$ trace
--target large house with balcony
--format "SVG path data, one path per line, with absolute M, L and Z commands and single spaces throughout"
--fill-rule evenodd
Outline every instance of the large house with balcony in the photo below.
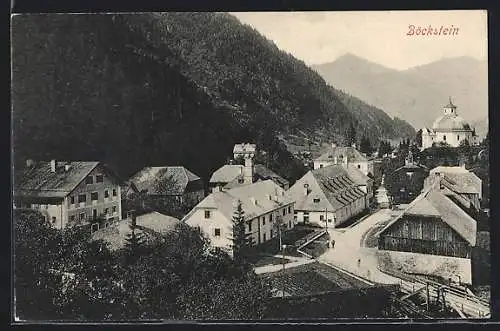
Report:
M 227 190 L 223 189 L 212 193 L 192 209 L 182 220 L 190 226 L 198 228 L 210 239 L 211 245 L 222 248 L 232 254 L 232 248 L 233 224 L 232 219 L 239 200 L 244 212 L 247 225 L 247 232 L 252 239 L 253 243 L 257 245 L 265 242 L 278 235 L 277 226 L 281 221 L 281 228 L 290 229 L 294 227 L 294 201 L 289 199 L 282 188 L 271 180 L 264 180 Z
M 121 204 L 120 179 L 106 166 L 99 162 L 85 162 L 81 161 L 63 162 L 54 160 L 36 162 L 28 159 L 25 168 L 16 170 L 14 182 L 14 207 L 38 210 L 53 227 L 60 229 L 67 227 L 94 224 L 96 220 L 101 220 L 108 224 L 121 219 Z

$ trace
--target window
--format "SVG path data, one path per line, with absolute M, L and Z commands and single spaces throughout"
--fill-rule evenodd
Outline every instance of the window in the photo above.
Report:
M 113 189 L 113 196 L 116 197 L 117 196 L 117 192 L 116 189 Z
M 443 141 L 446 141 L 446 135 L 443 135 Z
M 112 207 L 112 211 L 114 214 L 117 210 L 117 207 L 115 206 Z
M 79 218 L 80 220 L 84 220 L 85 218 L 85 213 L 80 213 Z
M 204 215 L 205 219 L 209 219 L 211 217 L 210 212 L 209 210 L 205 210 Z
M 288 206 L 288 213 L 291 213 L 291 206 Z
M 320 199 L 318 198 L 314 198 L 313 201 L 315 203 L 319 203 L 320 201 Z
M 458 134 L 457 137 L 457 141 L 460 140 L 460 136 Z
M 324 215 L 320 215 L 320 221 L 324 221 Z
M 96 183 L 102 183 L 103 181 L 103 175 L 96 175 Z
M 70 218 L 71 221 L 75 221 L 75 215 L 71 215 Z
M 263 236 L 263 240 L 265 243 L 266 239 L 266 233 L 264 233 Z
M 273 219 L 273 215 L 271 213 L 269 216 L 269 220 L 271 223 Z
M 244 179 L 243 178 L 239 178 L 238 181 L 239 185 L 240 184 L 244 183 Z
M 88 176 L 85 181 L 86 184 L 93 184 L 93 176 Z
M 107 198 L 109 197 L 109 193 L 108 190 L 105 190 L 104 193 L 104 197 Z
M 304 212 L 304 223 L 308 223 L 309 221 L 309 214 L 308 212 Z
M 55 224 L 57 220 L 56 217 L 52 217 L 52 223 Z
M 249 221 L 248 226 L 249 232 L 253 231 L 252 230 L 252 221 Z
M 74 204 L 75 202 L 75 197 L 74 196 L 70 196 L 70 204 Z
M 288 225 L 290 229 L 292 228 L 292 224 L 290 219 L 289 222 L 289 224 Z
M 361 165 L 359 164 L 357 166 L 359 170 L 361 167 Z
M 265 223 L 265 215 L 262 219 L 262 225 L 265 225 L 266 221 Z
M 283 216 L 287 215 L 286 214 L 286 209 L 283 209 Z
M 79 203 L 86 202 L 86 194 L 80 194 L 78 197 L 78 201 Z
M 214 236 L 219 237 L 220 235 L 220 228 L 216 228 L 214 231 Z
M 320 164 L 319 167 L 322 168 L 323 168 L 323 164 Z
M 107 207 L 106 209 L 105 207 L 104 212 L 105 215 L 108 214 L 109 209 Z
M 94 201 L 98 200 L 98 192 L 92 192 L 91 195 L 91 200 Z

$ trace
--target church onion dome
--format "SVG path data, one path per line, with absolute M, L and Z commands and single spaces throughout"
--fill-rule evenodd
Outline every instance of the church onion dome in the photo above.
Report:
M 434 131 L 472 131 L 470 126 L 462 117 L 455 115 L 443 115 L 435 120 L 432 127 Z

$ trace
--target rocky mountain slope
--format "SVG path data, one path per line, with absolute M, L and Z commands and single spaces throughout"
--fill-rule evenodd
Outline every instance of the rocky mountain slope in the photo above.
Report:
M 54 158 L 71 160 L 90 159 L 106 161 L 126 176 L 146 165 L 183 165 L 205 179 L 231 156 L 233 143 L 254 140 L 267 154 L 269 168 L 292 180 L 304 172 L 302 166 L 275 136 L 301 131 L 309 135 L 338 140 L 343 138 L 348 127 L 353 124 L 358 128 L 357 132 L 368 135 L 373 142 L 382 138 L 398 138 L 401 132 L 413 131 L 406 123 L 392 120 L 385 114 L 326 85 L 321 77 L 302 62 L 281 51 L 270 41 L 229 14 L 213 13 L 167 13 L 163 14 L 54 15 L 40 14 L 14 16 L 12 21 L 13 67 L 13 83 L 12 88 L 14 157 L 18 165 L 27 158 L 42 159 Z

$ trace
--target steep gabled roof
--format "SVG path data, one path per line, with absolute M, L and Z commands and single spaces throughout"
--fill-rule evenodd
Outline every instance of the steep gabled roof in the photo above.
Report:
M 51 172 L 51 161 L 40 161 L 35 163 L 32 167 L 28 167 L 18 170 L 14 184 L 14 196 L 23 197 L 40 197 L 63 198 L 72 192 L 100 163 L 96 161 L 89 162 L 85 161 L 57 162 L 57 172 Z M 69 169 L 65 170 L 63 165 L 68 165 Z
M 148 194 L 157 195 L 182 195 L 185 191 L 188 183 L 200 180 L 200 177 L 199 177 L 184 167 L 180 166 L 162 166 L 160 167 L 145 167 L 133 176 L 131 177 L 130 181 L 135 185 L 139 192 L 143 191 L 147 191 Z
M 405 215 L 412 215 L 428 217 L 430 216 L 439 218 L 454 230 L 472 246 L 474 246 L 476 242 L 476 236 L 477 228 L 476 221 L 459 206 L 443 193 L 434 187 L 430 187 L 423 192 L 413 201 L 409 205 L 401 214 L 386 225 L 378 234 L 379 235 L 386 231 L 390 227 L 401 219 Z
M 228 183 L 227 188 L 231 188 L 239 186 L 238 179 L 243 179 L 243 165 L 224 165 L 213 173 L 210 179 L 210 183 Z M 288 181 L 272 171 L 268 168 L 261 164 L 254 164 L 254 180 L 264 180 L 271 179 L 279 185 L 284 186 L 288 185 Z
M 358 188 L 358 183 L 351 179 L 346 169 L 339 165 L 332 165 L 310 171 L 300 179 L 288 190 L 287 195 L 292 199 L 296 201 L 295 209 L 309 211 L 324 211 L 327 209 L 331 211 L 335 211 L 345 206 L 359 198 L 365 196 L 365 192 Z M 304 185 L 307 184 L 309 193 L 306 196 Z

